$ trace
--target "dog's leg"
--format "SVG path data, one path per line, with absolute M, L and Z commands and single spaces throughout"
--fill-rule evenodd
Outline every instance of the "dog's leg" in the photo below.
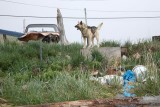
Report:
M 92 38 L 89 36 L 88 39 L 88 48 L 90 48 L 92 46 L 91 41 Z
M 88 38 L 84 37 L 83 36 L 84 44 L 83 48 L 86 48 L 86 39 Z
M 99 47 L 99 34 L 97 32 L 95 36 L 96 37 L 97 43 L 97 47 Z
M 92 47 L 94 47 L 94 37 L 92 37 Z

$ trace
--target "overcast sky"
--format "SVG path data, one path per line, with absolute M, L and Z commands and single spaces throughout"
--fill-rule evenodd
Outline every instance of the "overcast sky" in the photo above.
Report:
M 160 16 L 160 0 L 0 0 L 0 15 L 6 15 L 29 16 L 36 16 L 53 17 L 57 17 L 57 8 L 60 8 L 63 17 L 84 17 L 84 8 L 88 9 L 87 10 L 87 18 L 106 18 L 129 17 L 155 17 Z M 127 19 L 88 19 L 87 21 L 89 26 L 96 26 L 102 22 L 104 23 L 100 31 L 100 41 L 107 40 L 113 40 L 123 42 L 128 40 L 135 41 L 145 39 L 149 39 L 155 35 L 160 35 L 160 18 L 129 18 Z M 28 18 L 0 17 L 0 29 L 12 30 L 13 31 L 23 32 L 23 21 L 25 18 L 26 25 L 33 23 L 46 23 L 55 24 L 57 23 L 55 18 L 51 19 Z M 64 25 L 67 38 L 69 42 L 81 42 L 81 32 L 73 27 L 81 20 L 85 22 L 85 19 L 64 19 Z

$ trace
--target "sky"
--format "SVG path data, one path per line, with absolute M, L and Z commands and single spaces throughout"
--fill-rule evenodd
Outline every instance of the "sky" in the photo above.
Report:
M 70 19 L 66 18 L 63 19 L 66 36 L 70 43 L 77 42 L 82 43 L 81 34 L 79 30 L 74 27 L 79 21 L 85 22 L 84 16 L 85 18 L 84 8 L 86 8 L 87 18 L 100 18 L 98 19 L 87 19 L 87 24 L 90 26 L 97 26 L 103 21 L 103 25 L 99 32 L 100 34 L 100 42 L 107 41 L 111 40 L 116 41 L 123 43 L 129 40 L 129 41 L 136 42 L 142 40 L 151 39 L 152 36 L 160 35 L 160 0 L 0 0 L 0 15 L 7 15 L 26 16 L 30 16 L 53 17 L 57 17 L 57 8 L 59 8 L 61 12 L 63 17 L 75 17 L 75 19 Z M 23 21 L 25 18 L 25 25 L 38 23 L 43 24 L 57 24 L 56 18 L 40 18 L 18 17 L 5 17 L 0 16 L 0 29 L 10 30 L 12 31 L 23 32 Z M 133 17 L 131 18 L 119 19 L 121 17 Z M 143 17 L 159 17 L 157 18 L 141 18 Z M 133 18 L 134 17 L 142 17 L 140 18 Z M 76 19 L 77 18 L 84 18 L 82 19 Z M 117 17 L 118 19 L 113 19 Z

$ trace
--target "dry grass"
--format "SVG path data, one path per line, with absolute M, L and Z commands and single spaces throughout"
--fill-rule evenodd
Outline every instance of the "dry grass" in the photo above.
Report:
M 7 35 L 7 39 L 12 42 L 14 42 L 14 41 L 18 42 L 17 37 Z M 0 43 L 4 43 L 3 35 L 0 34 Z

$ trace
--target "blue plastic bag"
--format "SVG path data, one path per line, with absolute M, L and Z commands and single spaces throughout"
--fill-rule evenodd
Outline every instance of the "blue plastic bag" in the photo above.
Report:
M 134 97 L 135 95 L 135 94 L 130 92 L 130 90 L 134 88 L 133 84 L 136 80 L 136 77 L 134 72 L 130 70 L 127 70 L 123 76 L 124 83 L 123 86 L 123 91 L 124 89 L 123 95 L 126 97 Z

